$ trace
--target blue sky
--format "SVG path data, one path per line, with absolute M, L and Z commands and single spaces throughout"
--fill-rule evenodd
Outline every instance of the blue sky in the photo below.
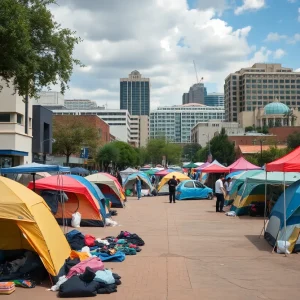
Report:
M 132 0 L 128 1 L 112 0 L 107 1 L 85 0 L 58 0 L 60 5 L 53 6 L 52 11 L 57 21 L 64 26 L 75 31 L 84 40 L 76 47 L 74 55 L 84 63 L 86 67 L 75 69 L 65 98 L 78 98 L 96 100 L 101 105 L 108 103 L 109 108 L 119 108 L 119 78 L 126 77 L 133 70 L 139 70 L 143 76 L 151 79 L 151 109 L 158 106 L 180 104 L 182 100 L 182 94 L 188 91 L 190 86 L 196 82 L 193 60 L 196 62 L 199 78 L 204 77 L 204 82 L 209 92 L 223 92 L 224 81 L 228 74 L 258 62 L 275 62 L 300 71 L 300 0 Z

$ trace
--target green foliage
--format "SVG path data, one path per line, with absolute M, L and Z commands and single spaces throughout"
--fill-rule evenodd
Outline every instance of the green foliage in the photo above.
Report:
M 255 129 L 251 126 L 247 126 L 246 128 L 245 126 L 245 132 L 249 132 L 254 130 Z
M 213 138 L 210 142 L 211 146 L 210 147 L 213 158 L 214 159 L 216 159 L 221 163 L 229 165 L 235 160 L 235 154 L 234 143 L 230 141 L 229 140 L 224 128 L 223 127 L 220 133 L 220 134 L 214 137 Z
M 119 154 L 119 156 L 117 159 L 113 158 L 112 161 L 115 162 L 118 167 L 118 168 L 123 169 L 123 168 L 135 166 L 138 160 L 138 156 L 137 153 L 132 146 L 124 142 L 120 141 L 116 141 L 110 144 L 118 150 Z
M 197 151 L 198 151 L 202 148 L 200 144 L 194 143 L 190 144 L 186 144 L 183 148 L 183 153 L 182 155 L 185 160 L 195 161 Z
M 137 159 L 136 164 L 140 166 L 142 166 L 149 162 L 150 161 L 148 153 L 146 148 L 144 147 L 140 147 L 142 148 L 135 148 L 134 150 L 136 151 L 137 155 Z
M 68 122 L 64 122 L 55 120 L 53 126 L 53 138 L 55 139 L 55 143 L 53 143 L 53 153 L 56 154 L 65 155 L 67 164 L 69 163 L 69 158 L 71 154 L 79 154 L 82 147 L 89 147 L 89 155 L 93 157 L 95 155 L 98 141 L 99 134 L 97 130 L 93 127 L 83 122 L 72 116 L 68 117 Z
M 293 149 L 298 148 L 296 147 L 300 146 L 300 132 L 295 132 L 291 134 L 287 137 L 287 142 L 288 148 Z
M 195 155 L 195 161 L 200 162 L 206 162 L 208 157 L 208 146 L 206 146 L 202 148 L 197 151 Z
M 248 132 L 255 131 L 259 133 L 267 134 L 269 133 L 268 128 L 267 126 L 259 127 L 251 126 L 247 126 L 249 127 L 245 127 L 245 132 Z
M 111 161 L 114 162 L 118 161 L 120 156 L 120 153 L 118 148 L 113 145 L 113 143 L 109 143 L 107 144 L 106 144 L 98 150 L 98 152 L 96 158 L 97 163 L 99 163 L 103 167 L 106 172 Z
M 75 45 L 81 41 L 71 30 L 62 28 L 59 24 L 55 22 L 47 5 L 53 3 L 53 0 L 1 0 L 0 11 L 0 75 L 7 85 L 12 84 L 17 89 L 20 96 L 36 97 L 38 92 L 43 88 L 60 83 L 61 92 L 64 93 L 71 76 L 74 64 L 81 65 L 80 61 L 72 58 Z
M 179 164 L 181 159 L 182 149 L 183 148 L 179 145 L 174 143 L 165 142 L 167 141 L 163 138 L 156 138 L 158 139 L 153 139 L 149 140 L 147 147 L 148 157 L 149 158 L 151 163 L 154 164 L 161 164 L 163 156 L 167 156 L 166 157 L 168 164 Z
M 262 166 L 267 163 L 269 163 L 277 159 L 282 157 L 288 153 L 289 152 L 288 149 L 280 149 L 275 146 L 271 146 L 269 150 L 263 151 L 262 152 L 262 156 L 260 153 L 249 156 L 247 156 L 247 160 L 252 163 L 258 166 Z

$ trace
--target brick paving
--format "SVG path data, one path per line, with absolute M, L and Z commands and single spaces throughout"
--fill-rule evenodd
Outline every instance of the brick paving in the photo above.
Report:
M 224 299 L 239 300 L 268 299 L 277 300 L 299 298 L 299 290 L 300 261 L 298 254 L 293 254 L 288 257 L 271 253 L 271 248 L 264 240 L 259 238 L 263 222 L 262 218 L 240 217 L 232 218 L 220 213 L 215 213 L 215 202 L 208 200 L 178 202 L 170 205 L 167 197 L 147 197 L 138 202 L 135 198 L 129 199 L 126 209 L 118 209 L 119 214 L 115 219 L 121 225 L 113 228 L 81 228 L 82 232 L 92 234 L 98 237 L 117 235 L 122 229 L 137 233 L 145 240 L 146 244 L 141 252 L 134 256 L 127 256 L 125 261 L 121 263 L 106 263 L 106 267 L 112 268 L 122 276 L 122 285 L 118 287 L 118 293 L 109 295 L 98 295 L 96 298 L 116 300 L 169 300 Z M 16 292 L 8 297 L 12 299 L 56 299 L 56 294 L 46 290 L 48 287 L 37 287 L 31 290 L 18 288 Z

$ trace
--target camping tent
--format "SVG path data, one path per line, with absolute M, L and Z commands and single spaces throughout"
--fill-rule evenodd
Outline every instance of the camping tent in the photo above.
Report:
M 15 175 L 13 179 L 23 185 L 27 187 L 30 181 L 32 181 L 32 175 L 30 174 L 15 174 Z M 36 180 L 47 177 L 51 176 L 52 175 L 46 172 L 40 172 L 35 174 L 35 178 Z
M 67 201 L 62 205 L 56 196 L 52 199 L 47 198 L 47 203 L 51 208 L 59 224 L 71 224 L 72 214 L 78 211 L 81 215 L 81 226 L 98 226 L 103 227 L 105 222 L 99 211 L 100 208 L 98 202 L 93 195 L 89 192 L 88 188 L 75 179 L 68 176 L 60 175 L 50 176 L 36 181 L 37 194 L 43 195 L 43 192 L 50 190 L 53 191 L 63 191 L 68 197 Z M 33 188 L 33 184 L 32 182 L 27 186 L 31 189 Z
M 89 171 L 87 169 L 80 167 L 75 167 L 70 169 L 71 174 L 85 175 L 89 175 Z
M 176 178 L 176 180 L 180 180 L 181 181 L 190 179 L 187 175 L 177 172 L 172 172 L 170 173 L 169 173 L 163 177 L 159 185 L 157 190 L 159 191 L 169 180 L 173 178 L 174 175 Z
M 128 168 L 122 171 L 120 171 L 121 176 L 125 178 L 130 175 L 134 173 L 138 172 L 138 170 L 132 168 Z
M 260 173 L 264 173 L 264 171 L 260 170 L 249 170 L 251 171 L 246 171 L 236 176 L 234 180 L 232 181 L 232 185 L 230 193 L 226 197 L 225 201 L 225 205 L 230 205 L 236 197 L 238 193 L 239 190 L 247 178 L 248 178 L 255 175 Z
M 196 168 L 196 171 L 200 171 L 204 168 L 210 165 L 212 163 L 207 162 L 205 163 L 204 163 L 200 166 Z
M 151 193 L 153 191 L 153 187 L 148 176 L 145 173 L 141 172 L 137 172 L 139 173 L 135 173 L 128 176 L 124 183 L 124 189 L 133 189 L 135 185 L 138 176 L 139 176 L 142 182 L 142 189 L 149 189 Z
M 165 169 L 160 171 L 154 174 L 156 175 L 154 176 L 163 177 L 172 172 L 175 172 L 175 170 L 171 169 Z
M 112 207 L 123 207 L 123 204 L 125 200 L 125 194 L 123 188 L 115 177 L 107 173 L 95 173 L 84 178 L 91 182 L 97 185 L 101 190 L 105 197 L 105 198 L 109 199 L 112 203 Z
M 274 185 L 277 184 L 282 184 L 284 180 L 284 173 L 282 172 L 270 172 L 266 178 L 266 172 L 260 172 L 260 173 L 250 177 L 247 180 L 248 183 L 265 184 L 265 183 Z M 285 181 L 288 186 L 296 181 L 300 180 L 300 173 L 292 172 L 285 174 Z
M 265 187 L 264 183 L 262 184 L 255 184 L 249 183 L 245 181 L 241 188 L 240 188 L 236 197 L 235 198 L 230 210 L 235 212 L 237 216 L 242 215 L 248 214 L 250 205 L 255 202 L 264 202 L 265 200 Z
M 229 173 L 230 171 L 230 169 L 225 167 L 226 166 L 221 165 L 217 160 L 214 160 L 210 165 L 205 167 L 201 169 L 202 173 Z
M 48 207 L 41 197 L 22 185 L 12 180 L 0 176 L 0 246 L 0 250 L 9 250 L 26 249 L 35 251 L 40 257 L 46 269 L 51 275 L 56 276 L 67 258 L 69 257 L 71 250 L 68 243 Z
M 85 186 L 87 187 L 90 192 L 97 200 L 100 207 L 100 212 L 103 219 L 105 219 L 109 213 L 106 209 L 105 200 L 105 198 L 98 186 L 94 185 L 89 181 L 87 179 L 77 175 L 66 175 L 68 176 L 75 179 Z
M 228 167 L 230 170 L 230 172 L 239 171 L 258 170 L 262 169 L 261 168 L 247 161 L 245 158 L 241 157 L 229 166 Z
M 290 242 L 291 246 L 288 250 L 291 252 L 300 252 L 300 240 L 299 236 L 300 220 L 300 204 L 299 200 L 300 194 L 300 179 L 286 189 L 286 194 L 281 194 L 281 195 L 274 206 L 271 212 L 270 217 L 264 236 L 271 246 L 275 246 L 277 240 L 285 240 Z M 285 225 L 285 219 L 286 221 L 286 235 L 284 229 Z

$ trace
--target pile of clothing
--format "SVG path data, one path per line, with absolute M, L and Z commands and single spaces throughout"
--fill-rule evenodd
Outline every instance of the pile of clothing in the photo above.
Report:
M 84 235 L 80 232 L 75 229 L 65 235 L 70 245 L 71 249 L 76 251 L 83 252 L 90 256 L 95 256 L 99 258 L 103 261 L 117 261 L 121 262 L 125 259 L 125 255 L 135 255 L 142 250 L 140 247 L 145 244 L 141 237 L 134 233 L 130 233 L 126 231 L 121 231 L 120 234 L 116 237 L 111 236 L 100 239 L 95 237 L 91 235 Z
M 62 298 L 79 297 L 88 297 L 95 296 L 98 294 L 108 294 L 117 292 L 117 286 L 121 284 L 121 277 L 117 274 L 108 269 L 105 269 L 102 261 L 97 257 L 91 257 L 87 258 L 83 257 L 68 258 L 59 273 L 59 277 L 56 283 L 50 290 L 54 291 L 58 291 L 58 296 Z

